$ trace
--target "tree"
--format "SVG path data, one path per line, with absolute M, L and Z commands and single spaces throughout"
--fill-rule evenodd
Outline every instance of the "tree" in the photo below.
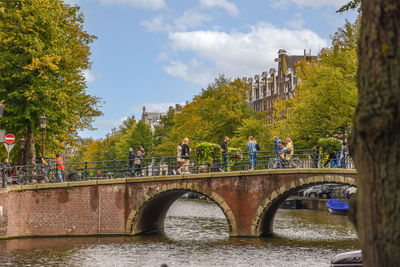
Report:
M 321 50 L 319 56 L 319 60 L 311 63 L 303 60 L 298 64 L 296 73 L 300 80 L 299 87 L 295 92 L 295 96 L 287 100 L 278 100 L 275 105 L 273 133 L 278 136 L 288 136 L 293 139 L 297 147 L 304 148 L 310 148 L 314 146 L 321 137 L 331 136 L 340 131 L 344 131 L 350 127 L 357 102 L 356 71 L 357 73 L 357 54 L 358 22 L 351 24 L 347 22 L 344 28 L 340 29 L 332 38 L 332 47 Z
M 269 127 L 266 124 L 264 119 L 257 118 L 251 117 L 253 118 L 244 119 L 241 124 L 237 129 L 230 143 L 231 147 L 239 148 L 243 151 L 247 151 L 248 136 L 253 136 L 255 140 L 259 143 L 263 151 L 269 150 L 273 150 L 272 136 L 271 136 Z
M 138 123 L 133 125 L 125 134 L 118 136 L 118 143 L 116 143 L 117 149 L 115 158 L 122 159 L 126 159 L 128 154 L 128 150 L 131 146 L 135 153 L 138 146 L 142 146 L 145 150 L 146 154 L 151 154 L 153 149 L 152 140 L 153 142 L 152 134 L 150 126 L 145 123 L 144 120 L 140 120 Z
M 357 169 L 358 191 L 358 229 L 365 266 L 397 266 L 400 261 L 400 123 L 400 8 L 398 0 L 371 0 L 362 2 L 362 14 L 361 31 L 359 45 L 359 65 L 358 74 L 359 102 L 354 120 L 354 130 L 355 162 Z
M 155 127 L 154 135 L 153 136 L 153 142 L 154 146 L 158 146 L 158 145 L 162 144 L 164 137 L 170 132 L 174 125 L 175 124 L 173 120 L 175 113 L 175 109 L 171 109 L 167 112 L 166 116 L 161 116 L 160 123 L 160 125 Z
M 83 30 L 84 19 L 78 7 L 72 7 L 59 0 L 0 0 L 0 98 L 8 105 L 0 126 L 14 132 L 18 136 L 25 135 L 27 139 L 26 148 L 26 156 L 29 163 L 35 163 L 35 141 L 40 135 L 38 119 L 44 112 L 49 119 L 46 135 L 46 148 L 55 151 L 63 147 L 63 142 L 73 142 L 73 138 L 79 130 L 90 128 L 94 117 L 102 115 L 98 109 L 99 99 L 85 93 L 86 83 L 83 71 L 89 68 L 90 43 L 96 38 Z
M 245 118 L 256 117 L 261 117 L 261 115 L 250 109 L 247 102 L 248 90 L 239 79 L 232 81 L 221 75 L 211 84 L 198 95 L 193 98 L 192 102 L 182 108 L 182 112 L 175 114 L 172 120 L 170 128 L 160 144 L 155 147 L 155 152 L 164 155 L 171 155 L 175 154 L 177 145 L 186 137 L 190 139 L 190 143 L 194 145 L 201 142 L 210 142 L 220 144 L 224 136 L 228 136 L 232 137 L 237 129 Z

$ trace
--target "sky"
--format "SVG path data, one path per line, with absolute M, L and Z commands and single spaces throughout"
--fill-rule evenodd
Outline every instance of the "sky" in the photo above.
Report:
M 97 130 L 80 132 L 81 137 L 103 138 L 114 127 L 118 127 L 125 118 L 134 115 L 137 120 L 141 118 L 142 108 L 145 104 L 147 111 L 166 112 L 169 106 L 189 101 L 220 74 L 230 78 L 245 77 L 252 77 L 277 66 L 274 60 L 279 49 L 285 49 L 290 55 L 303 54 L 304 49 L 311 50 L 313 55 L 317 55 L 319 50 L 330 45 L 330 36 L 348 20 L 354 22 L 356 15 L 355 10 L 339 15 L 335 11 L 349 0 L 172 0 L 63 0 L 68 4 L 80 6 L 85 18 L 85 30 L 98 37 L 91 46 L 91 56 L 92 68 L 85 71 L 89 94 L 102 98 L 101 110 L 105 115 L 96 119 L 93 125 Z

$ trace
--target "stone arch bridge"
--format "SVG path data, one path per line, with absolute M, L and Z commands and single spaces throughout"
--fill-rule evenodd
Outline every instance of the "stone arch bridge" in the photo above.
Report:
M 207 196 L 219 206 L 225 215 L 228 224 L 231 237 L 258 237 L 272 234 L 275 213 L 285 199 L 300 190 L 313 185 L 325 183 L 334 183 L 350 185 L 356 185 L 356 171 L 341 169 L 282 169 L 278 170 L 243 171 L 237 172 L 194 174 L 175 176 L 157 176 L 153 177 L 82 181 L 49 184 L 15 185 L 0 190 L 0 238 L 32 237 L 41 236 L 79 236 L 102 235 L 135 235 L 162 232 L 165 218 L 169 208 L 175 200 L 187 192 L 195 192 Z

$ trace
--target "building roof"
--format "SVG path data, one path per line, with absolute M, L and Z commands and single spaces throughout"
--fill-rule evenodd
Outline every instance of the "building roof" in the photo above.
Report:
M 295 63 L 296 63 L 302 59 L 305 59 L 305 56 L 303 55 L 294 55 L 292 56 L 287 56 L 287 60 L 286 58 L 287 64 L 287 69 L 292 68 L 290 69 L 295 70 Z M 311 60 L 317 60 L 317 56 L 307 56 L 307 59 L 311 58 Z

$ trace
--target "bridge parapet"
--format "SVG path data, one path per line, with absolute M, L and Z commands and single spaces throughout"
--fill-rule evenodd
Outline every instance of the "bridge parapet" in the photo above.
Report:
M 178 167 L 176 160 L 176 155 L 172 157 L 157 157 L 145 158 L 141 160 L 141 164 L 139 169 L 135 171 L 130 167 L 129 160 L 112 160 L 89 162 L 64 162 L 63 181 L 91 180 L 101 180 L 130 177 L 134 176 L 139 177 L 148 176 L 148 177 L 169 175 L 173 176 Z M 288 160 L 280 158 L 278 161 L 275 151 L 261 151 L 257 153 L 256 169 L 297 169 L 302 168 L 307 169 L 311 168 L 322 169 L 326 167 L 328 163 L 335 162 L 342 168 L 350 169 L 354 168 L 353 163 L 351 158 L 347 156 L 338 161 L 330 161 L 322 156 L 319 150 L 315 149 L 305 149 L 303 150 L 295 150 L 294 156 Z M 58 166 L 55 162 L 49 161 L 47 165 L 40 164 L 8 167 L 2 170 L 0 182 L 1 187 L 15 183 L 22 184 L 30 184 L 38 181 L 42 183 L 54 183 L 59 181 L 56 179 Z M 202 162 L 192 155 L 190 160 L 189 171 L 196 174 L 202 173 L 221 172 L 221 161 L 217 157 L 212 164 Z M 227 170 L 232 171 L 247 171 L 251 169 L 248 153 L 230 153 L 228 156 L 228 165 Z
M 100 180 L 78 181 L 48 184 L 15 185 L 0 189 L 0 205 L 2 212 L 0 220 L 0 238 L 8 238 L 26 236 L 64 236 L 87 235 L 131 235 L 162 231 L 166 213 L 173 202 L 184 193 L 191 191 L 207 196 L 219 206 L 225 215 L 230 229 L 230 236 L 261 236 L 272 232 L 273 217 L 280 202 L 293 193 L 305 187 L 321 183 L 337 183 L 355 185 L 356 170 L 340 169 L 266 169 L 268 170 L 245 171 L 157 176 Z

